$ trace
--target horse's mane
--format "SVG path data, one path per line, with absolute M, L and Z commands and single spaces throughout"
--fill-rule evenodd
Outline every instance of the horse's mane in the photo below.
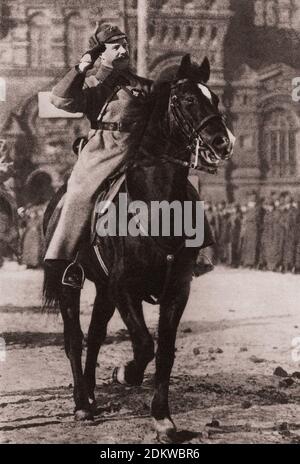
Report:
M 152 160 L 153 156 L 157 156 L 161 149 L 166 130 L 166 115 L 168 110 L 168 106 L 171 83 L 169 82 L 159 82 L 153 84 L 153 92 L 149 101 L 149 106 L 147 109 L 149 116 L 139 144 L 139 149 L 134 153 L 129 153 L 127 159 L 125 159 L 125 163 L 131 161 L 147 157 L 147 154 L 151 155 Z

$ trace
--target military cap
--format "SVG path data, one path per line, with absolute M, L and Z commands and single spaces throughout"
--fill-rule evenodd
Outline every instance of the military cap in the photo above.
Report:
M 113 25 L 109 24 L 103 24 L 101 25 L 97 25 L 97 26 L 92 36 L 90 37 L 89 42 L 90 46 L 95 46 L 101 43 L 110 43 L 114 42 L 119 39 L 123 38 L 127 38 L 126 34 L 120 30 L 118 26 Z

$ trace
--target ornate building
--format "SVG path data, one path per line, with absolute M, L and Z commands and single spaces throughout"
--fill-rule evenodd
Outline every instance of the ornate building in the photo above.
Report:
M 206 54 L 210 59 L 212 71 L 210 85 L 223 99 L 223 108 L 231 119 L 237 139 L 234 162 L 219 172 L 217 176 L 200 175 L 204 198 L 221 199 L 243 198 L 250 190 L 268 191 L 278 187 L 300 191 L 298 184 L 300 176 L 299 104 L 292 101 L 292 78 L 300 74 L 299 33 L 299 10 L 294 0 L 149 0 L 147 67 L 149 76 L 154 79 L 165 79 L 173 74 L 183 54 L 189 51 L 199 63 Z M 88 38 L 97 21 L 117 24 L 127 30 L 132 50 L 132 66 L 136 67 L 137 51 L 137 0 L 24 0 L 3 0 L 0 12 L 0 78 L 5 79 L 6 101 L 1 101 L 0 124 L 1 137 L 8 140 L 17 170 L 17 189 L 19 201 L 24 201 L 24 186 L 30 186 L 34 178 L 40 177 L 40 186 L 49 178 L 55 187 L 61 184 L 75 161 L 71 148 L 72 142 L 78 135 L 86 133 L 88 126 L 84 118 L 42 117 L 38 106 L 38 92 L 50 90 L 59 77 L 75 64 L 87 46 Z
M 295 76 L 295 69 L 283 64 L 279 64 L 261 68 L 257 71 L 252 70 L 246 65 L 241 68 L 241 76 L 233 82 L 234 94 L 233 111 L 236 116 L 235 129 L 237 136 L 236 152 L 238 165 L 233 174 L 237 197 L 243 197 L 246 191 L 260 189 L 263 194 L 268 194 L 273 190 L 290 190 L 298 196 L 300 192 L 300 147 L 299 143 L 300 115 L 300 104 L 292 101 L 292 81 Z

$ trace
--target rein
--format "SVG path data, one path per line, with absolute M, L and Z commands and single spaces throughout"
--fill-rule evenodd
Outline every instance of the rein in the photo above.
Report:
M 195 158 L 193 162 L 183 161 L 177 158 L 166 155 L 162 157 L 175 164 L 179 164 L 185 167 L 192 168 L 196 170 L 203 170 L 213 174 L 217 173 L 217 167 L 213 166 L 200 166 L 198 165 L 201 152 L 208 152 L 218 160 L 221 160 L 221 158 L 209 142 L 205 140 L 201 133 L 201 132 L 207 125 L 207 124 L 213 120 L 218 120 L 223 126 L 226 131 L 226 127 L 224 122 L 224 118 L 222 115 L 215 113 L 205 117 L 196 128 L 186 119 L 182 109 L 180 101 L 177 95 L 172 95 L 170 103 L 170 107 L 175 121 L 177 125 L 188 144 L 186 147 L 190 152 L 195 153 Z
M 177 95 L 170 96 L 169 107 L 177 126 L 186 141 L 187 145 L 183 148 L 175 151 L 175 153 L 171 156 L 166 153 L 159 157 L 159 161 L 163 160 L 187 169 L 192 169 L 200 171 L 204 171 L 213 174 L 217 174 L 217 166 L 210 166 L 208 161 L 205 165 L 199 165 L 199 161 L 208 151 L 218 162 L 221 158 L 210 143 L 204 139 L 201 132 L 212 120 L 219 120 L 226 131 L 226 126 L 224 120 L 224 116 L 218 113 L 214 113 L 205 117 L 196 128 L 186 119 L 179 99 Z M 187 149 L 194 157 L 194 161 L 187 161 L 176 157 L 176 155 L 186 151 Z M 130 170 L 141 166 L 141 163 L 137 159 L 124 166 L 124 171 Z M 170 89 L 172 90 L 177 87 L 175 85 Z M 147 151 L 146 154 L 151 156 Z M 172 145 L 170 141 L 168 145 Z

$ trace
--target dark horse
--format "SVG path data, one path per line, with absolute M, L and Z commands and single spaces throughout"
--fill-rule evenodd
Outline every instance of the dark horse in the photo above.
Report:
M 84 269 L 87 278 L 95 283 L 97 292 L 88 333 L 86 365 L 83 373 L 81 360 L 82 348 L 82 335 L 79 318 L 80 306 L 80 291 L 61 285 L 61 272 L 45 269 L 44 293 L 46 301 L 58 303 L 64 324 L 65 350 L 71 364 L 74 380 L 75 416 L 77 420 L 92 419 L 95 405 L 95 370 L 99 350 L 105 339 L 108 322 L 117 308 L 130 334 L 133 350 L 133 359 L 124 366 L 115 369 L 114 378 L 117 382 L 128 385 L 141 385 L 147 365 L 156 357 L 155 389 L 151 407 L 151 413 L 159 440 L 163 442 L 172 441 L 176 429 L 171 417 L 168 402 L 169 381 L 174 359 L 176 334 L 178 325 L 188 300 L 194 265 L 199 249 L 185 246 L 185 237 L 171 233 L 170 236 L 112 236 L 98 237 L 98 249 L 109 271 L 108 277 L 104 273 L 95 254 L 95 247 L 88 242 L 80 247 L 79 261 Z M 226 126 L 218 108 L 218 97 L 205 85 L 210 75 L 209 63 L 206 58 L 200 66 L 191 63 L 189 54 L 182 59 L 176 80 L 158 85 L 148 124 L 143 137 L 139 151 L 128 159 L 126 166 L 126 185 L 130 200 L 140 200 L 150 207 L 152 201 L 183 202 L 190 199 L 188 191 L 188 173 L 191 165 L 214 173 L 220 160 L 228 159 L 232 153 L 234 138 Z M 145 324 L 142 301 L 150 301 L 153 297 L 158 298 L 160 306 L 157 349 L 155 354 L 153 340 Z M 59 195 L 51 204 L 45 217 L 46 227 Z

